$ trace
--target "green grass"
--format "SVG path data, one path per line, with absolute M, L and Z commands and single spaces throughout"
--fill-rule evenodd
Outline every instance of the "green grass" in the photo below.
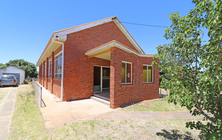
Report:
M 12 120 L 11 129 L 11 134 L 9 138 L 10 139 L 36 139 L 41 134 L 45 134 L 44 123 L 43 118 L 42 120 L 41 114 L 35 101 L 35 97 L 33 89 L 33 88 L 30 84 L 28 85 L 23 85 L 18 88 L 18 92 L 17 92 L 15 105 L 14 112 Z
M 150 101 L 148 100 L 149 101 L 144 101 L 140 103 L 134 104 L 127 107 L 123 108 L 123 110 L 128 111 L 167 111 L 165 112 L 174 111 L 189 111 L 184 107 L 180 107 L 179 105 L 175 105 L 172 103 L 168 103 L 168 98 L 170 97 L 164 97 L 163 99 Z
M 185 121 L 197 121 L 195 120 L 157 120 L 159 119 L 153 120 L 93 120 L 78 122 L 67 125 L 62 126 L 54 129 L 46 130 L 44 126 L 44 121 L 35 100 L 33 89 L 32 85 L 26 85 L 24 86 L 20 86 L 17 93 L 14 113 L 11 126 L 11 130 L 9 139 L 17 140 L 20 139 L 28 139 L 32 140 L 41 139 L 87 139 L 166 139 L 164 138 L 179 139 L 190 138 L 199 139 L 198 137 L 199 131 L 195 130 L 191 130 L 185 127 Z

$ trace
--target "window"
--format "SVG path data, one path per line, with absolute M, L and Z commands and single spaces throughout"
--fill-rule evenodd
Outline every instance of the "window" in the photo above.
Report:
M 45 63 L 45 71 L 44 75 L 45 73 L 44 77 L 46 77 L 47 67 L 47 63 Z
M 44 75 L 44 65 L 42 65 L 42 78 Z
M 144 65 L 143 66 L 143 83 L 152 83 L 153 81 L 153 71 L 152 66 Z
M 61 78 L 62 70 L 62 53 L 61 53 L 55 57 L 54 68 L 54 77 L 57 78 Z
M 51 60 L 49 60 L 48 69 L 48 77 L 51 77 Z
M 122 84 L 131 84 L 132 82 L 132 63 L 126 62 L 122 62 Z

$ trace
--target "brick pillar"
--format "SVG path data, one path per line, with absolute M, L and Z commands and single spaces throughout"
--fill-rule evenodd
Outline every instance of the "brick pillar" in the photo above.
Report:
M 52 57 L 51 61 L 52 59 L 51 64 L 51 92 L 53 95 L 53 85 L 54 71 L 54 52 L 52 52 Z
M 115 99 L 114 101 L 115 97 L 115 76 L 116 78 L 115 73 L 115 59 L 114 48 L 115 47 L 111 48 L 110 65 L 110 107 L 112 108 L 116 108 L 115 105 Z
M 46 64 L 46 89 L 48 89 L 48 58 L 47 56 L 46 62 L 47 66 Z

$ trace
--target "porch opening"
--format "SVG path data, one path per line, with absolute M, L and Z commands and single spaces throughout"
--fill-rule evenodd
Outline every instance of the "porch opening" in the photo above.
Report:
M 110 97 L 110 67 L 102 66 L 94 66 L 94 88 L 93 86 L 94 96 L 95 96 L 109 101 Z

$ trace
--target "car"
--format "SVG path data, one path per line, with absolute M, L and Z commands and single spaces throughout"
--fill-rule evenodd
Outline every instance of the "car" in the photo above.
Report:
M 2 75 L 0 78 L 0 86 L 3 87 L 3 86 L 8 85 L 17 86 L 17 81 L 15 76 L 13 75 Z

